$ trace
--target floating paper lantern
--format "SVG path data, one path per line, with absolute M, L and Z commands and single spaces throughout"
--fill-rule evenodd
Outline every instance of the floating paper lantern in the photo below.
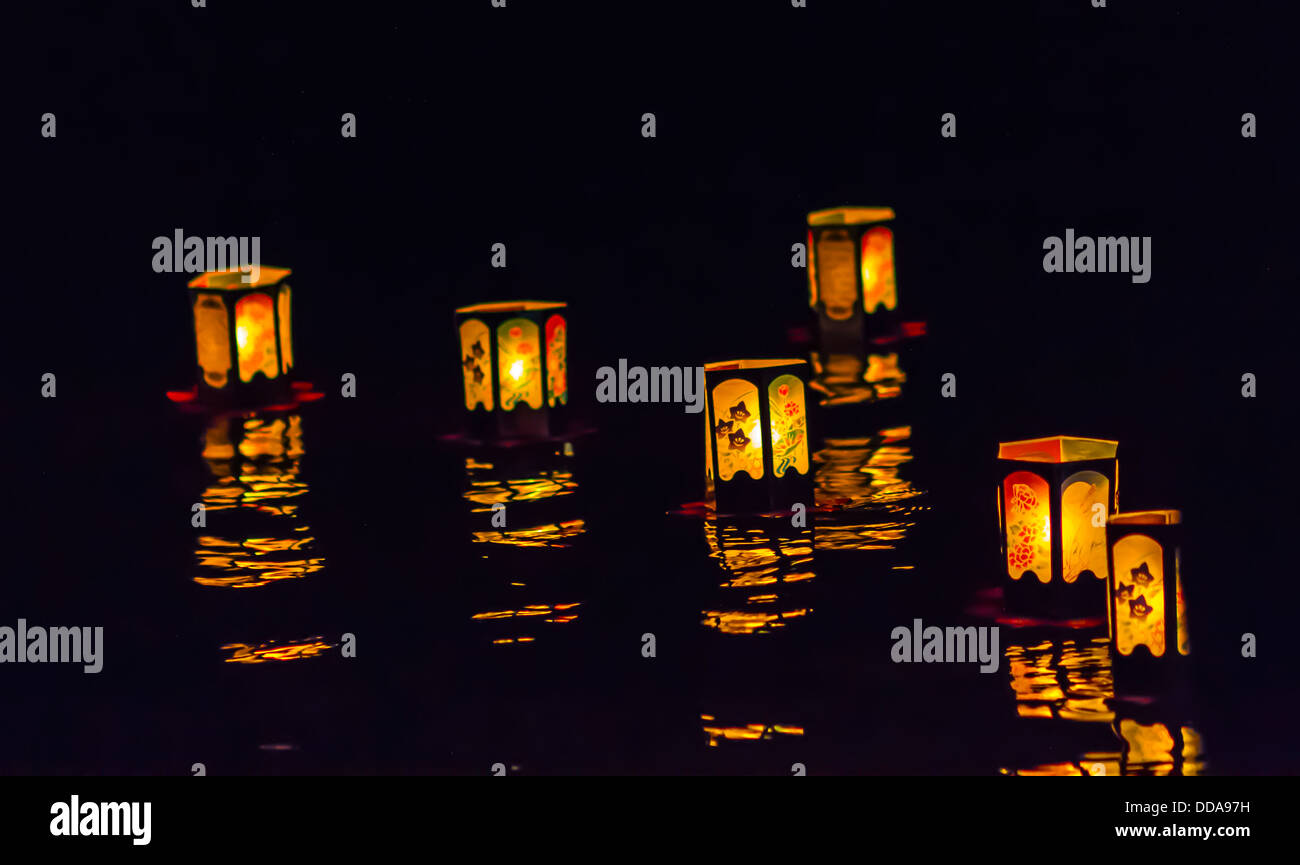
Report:
M 1007 605 L 1015 611 L 1039 615 L 1101 617 L 1104 603 L 1104 582 L 1107 576 L 1106 522 L 1117 509 L 1117 441 L 1069 436 L 1054 436 L 999 444 L 1000 481 L 998 499 L 1003 555 L 1009 582 L 1006 588 Z
M 810 455 L 806 398 L 807 362 L 798 359 L 784 360 L 734 360 L 705 365 L 706 413 L 706 481 L 717 512 L 734 514 L 790 511 L 796 503 L 810 510 L 814 504 L 813 477 Z
M 1190 652 L 1180 561 L 1181 513 L 1177 510 L 1152 510 L 1115 514 L 1110 518 L 1108 528 L 1109 564 L 1110 571 L 1108 617 L 1117 688 L 1142 687 L 1171 682 L 1171 674 L 1184 669 Z
M 456 309 L 456 321 L 464 386 L 464 403 L 470 417 L 471 431 L 480 438 L 544 438 L 563 432 L 569 395 L 567 387 L 567 333 L 566 304 L 554 302 L 516 301 L 479 304 Z
M 811 307 L 817 314 L 824 352 L 855 352 L 865 343 L 868 335 L 877 335 L 894 327 L 893 315 L 898 303 L 895 275 L 894 236 L 892 226 L 895 211 L 886 207 L 843 207 L 812 212 L 808 216 L 808 269 Z
M 206 401 L 236 404 L 254 404 L 283 397 L 291 389 L 288 380 L 294 365 L 291 319 L 291 289 L 286 279 L 291 273 L 290 269 L 261 266 L 257 279 L 244 283 L 245 274 L 239 270 L 206 272 L 188 283 L 194 325 L 199 376 L 197 396 Z

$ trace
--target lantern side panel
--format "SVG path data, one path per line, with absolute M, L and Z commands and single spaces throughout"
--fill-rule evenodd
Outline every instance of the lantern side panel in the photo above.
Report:
M 810 307 L 815 309 L 819 300 L 817 279 L 816 256 L 814 252 L 814 235 L 810 228 L 807 233 L 806 255 L 808 259 L 807 264 L 809 284 Z
M 1051 546 L 1050 489 L 1046 480 L 1035 473 L 1018 470 L 1008 475 L 1003 482 L 1008 574 L 1014 581 L 1032 571 L 1040 582 L 1047 583 L 1052 579 Z
M 547 366 L 548 385 L 547 392 L 548 406 L 567 405 L 567 328 L 565 319 L 557 314 L 550 317 L 546 322 Z
M 1179 653 L 1185 656 L 1190 654 L 1190 641 L 1186 617 L 1185 599 L 1181 579 L 1181 549 L 1175 549 L 1174 563 L 1175 567 L 1176 599 L 1176 624 L 1178 632 L 1177 644 Z
M 268 295 L 259 292 L 246 295 L 236 302 L 236 338 L 239 360 L 239 376 L 242 382 L 250 382 L 256 373 L 261 372 L 270 380 L 279 376 L 273 303 Z
M 1062 485 L 1061 497 L 1061 523 L 1063 562 L 1063 577 L 1066 582 L 1074 582 L 1082 573 L 1091 572 L 1095 578 L 1105 578 L 1109 575 L 1106 559 L 1106 519 L 1109 513 L 1110 483 L 1108 477 L 1093 471 L 1082 471 L 1069 476 Z M 1101 526 L 1097 526 L 1099 514 Z
M 281 290 L 278 300 L 278 312 L 280 331 L 280 345 L 282 365 L 282 372 L 286 374 L 292 370 L 294 365 L 292 349 L 291 309 L 291 288 L 286 284 Z
M 868 314 L 875 312 L 877 307 L 882 307 L 886 310 L 894 310 L 897 305 L 893 249 L 893 233 L 888 227 L 878 226 L 868 230 L 862 237 L 861 266 L 864 311 Z
M 768 392 L 771 416 L 771 430 L 774 476 L 778 478 L 783 477 L 787 470 L 792 469 L 802 475 L 807 475 L 809 470 L 809 457 L 805 395 L 802 381 L 796 375 L 786 374 L 777 377 L 768 385 Z
M 497 328 L 500 397 L 500 408 L 505 411 L 510 411 L 524 403 L 534 409 L 541 409 L 543 401 L 539 332 L 537 324 L 527 318 L 512 318 L 501 323 Z
M 232 364 L 231 357 L 228 313 L 224 300 L 220 295 L 201 293 L 196 296 L 194 304 L 194 314 L 198 363 L 203 371 L 204 380 L 209 386 L 219 389 L 225 387 Z
M 739 472 L 744 472 L 754 479 L 761 479 L 764 474 L 760 421 L 758 406 L 759 393 L 755 384 L 743 379 L 727 379 L 714 387 L 712 394 L 714 409 L 714 422 L 713 431 L 718 454 L 718 481 L 729 481 Z
M 1129 656 L 1138 645 L 1145 645 L 1156 658 L 1165 654 L 1165 608 L 1163 562 L 1163 550 L 1159 543 L 1145 535 L 1136 534 L 1123 537 L 1115 543 L 1113 553 L 1115 569 L 1115 645 L 1121 655 Z
M 466 409 L 471 411 L 481 405 L 489 412 L 494 409 L 493 391 L 491 377 L 491 363 L 489 354 L 490 336 L 488 327 L 479 319 L 467 319 L 459 327 Z
M 825 231 L 819 239 L 816 247 L 817 269 L 820 278 L 819 289 L 826 316 L 833 320 L 842 321 L 852 318 L 858 291 L 855 270 L 854 244 L 848 232 L 841 230 Z

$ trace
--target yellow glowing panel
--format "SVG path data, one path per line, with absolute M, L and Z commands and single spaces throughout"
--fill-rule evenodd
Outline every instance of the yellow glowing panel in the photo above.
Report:
M 1175 554 L 1176 609 L 1176 626 L 1178 630 L 1178 650 L 1180 654 L 1185 656 L 1190 654 L 1190 642 L 1186 617 L 1185 601 L 1181 579 L 1180 565 L 1181 551 L 1176 549 Z
M 790 468 L 805 476 L 809 470 L 809 451 L 807 439 L 807 425 L 803 384 L 797 376 L 787 374 L 775 378 L 769 385 L 768 390 L 771 419 L 774 475 L 780 479 Z
M 888 228 L 880 226 L 868 230 L 862 237 L 861 267 L 864 311 L 871 315 L 879 305 L 887 310 L 895 310 L 897 303 L 895 279 L 892 231 Z
M 280 326 L 282 372 L 287 373 L 293 368 L 291 325 L 291 289 L 287 285 L 282 287 L 278 302 L 278 314 Z
M 194 312 L 198 361 L 207 384 L 214 388 L 222 388 L 227 383 L 231 362 L 228 312 L 223 298 L 215 294 L 198 294 L 195 301 Z
M 1043 584 L 1051 581 L 1051 531 L 1049 498 L 1050 492 L 1047 482 L 1035 473 L 1021 471 L 1012 473 L 1005 478 L 1003 485 L 1006 526 L 1006 539 L 1009 576 L 1016 581 L 1031 570 Z
M 513 410 L 517 405 L 526 404 L 535 409 L 542 408 L 542 387 L 539 331 L 536 324 L 525 318 L 512 318 L 500 324 L 497 329 L 498 353 L 498 369 L 501 409 L 505 411 Z
M 718 481 L 730 481 L 737 472 L 746 472 L 752 479 L 761 479 L 764 473 L 759 412 L 759 394 L 754 384 L 742 379 L 727 379 L 713 388 L 714 418 L 714 430 L 718 452 Z
M 1150 537 L 1143 535 L 1128 535 L 1114 544 L 1115 584 L 1115 636 L 1117 650 L 1124 656 L 1130 655 L 1138 645 L 1146 645 L 1155 657 L 1164 656 L 1166 642 L 1163 555 L 1162 547 Z
M 1094 459 L 1115 458 L 1118 441 L 1068 436 L 1052 436 L 1037 439 L 1000 443 L 998 458 L 1034 462 L 1058 463 Z
M 1108 577 L 1106 558 L 1106 527 L 1109 497 L 1109 480 L 1098 472 L 1085 471 L 1072 474 L 1062 485 L 1061 520 L 1064 580 L 1072 583 L 1083 571 L 1091 571 L 1096 578 Z M 1094 517 L 1094 505 L 1100 505 L 1100 517 Z
M 852 317 L 855 303 L 858 297 L 858 289 L 855 271 L 855 256 L 854 243 L 846 231 L 827 231 L 822 234 L 817 243 L 816 250 L 817 267 L 820 274 L 820 293 L 826 315 L 833 320 L 846 320 Z
M 257 372 L 262 372 L 269 380 L 279 376 L 273 301 L 267 294 L 253 293 L 243 297 L 236 303 L 236 338 L 239 362 L 239 376 L 242 382 L 249 382 Z
M 557 314 L 551 316 L 546 323 L 548 392 L 548 405 L 552 407 L 558 404 L 563 405 L 567 404 L 567 330 L 565 318 Z
M 469 319 L 460 324 L 460 337 L 466 408 L 472 410 L 481 404 L 490 411 L 494 408 L 490 369 L 489 346 L 489 330 L 483 322 L 477 319 Z
M 831 225 L 844 225 L 863 224 L 893 220 L 895 216 L 894 209 L 887 207 L 839 207 L 815 211 L 808 214 L 807 221 L 808 226 Z

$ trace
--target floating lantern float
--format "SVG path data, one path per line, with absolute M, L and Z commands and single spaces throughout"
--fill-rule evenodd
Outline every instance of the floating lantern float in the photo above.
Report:
M 878 336 L 895 328 L 894 315 L 898 302 L 895 274 L 894 235 L 892 225 L 895 215 L 891 207 L 840 207 L 808 213 L 808 269 L 811 306 L 817 316 L 823 353 L 862 353 L 870 336 Z
M 513 301 L 477 304 L 455 310 L 465 401 L 472 435 L 483 440 L 543 439 L 563 433 L 567 423 L 567 322 L 564 302 Z
M 1189 661 L 1190 649 L 1180 565 L 1181 512 L 1177 510 L 1151 510 L 1115 514 L 1108 519 L 1109 577 L 1108 617 L 1117 689 L 1130 690 L 1177 683 L 1176 674 L 1185 670 Z
M 796 503 L 810 510 L 815 504 L 807 418 L 806 391 L 807 362 L 798 359 L 766 360 L 749 359 L 713 363 L 705 365 L 706 413 L 706 484 L 718 514 L 789 512 Z
M 1099 625 L 1105 601 L 1105 581 L 1107 577 L 1106 526 L 1109 516 L 1117 511 L 1117 441 L 1068 436 L 1055 436 L 999 444 L 1000 478 L 998 495 L 1003 557 L 1009 582 L 1006 587 L 1007 607 L 1014 612 L 1060 618 L 1097 617 Z

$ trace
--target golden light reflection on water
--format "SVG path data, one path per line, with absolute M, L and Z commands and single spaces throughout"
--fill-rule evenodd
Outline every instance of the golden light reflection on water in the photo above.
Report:
M 567 443 L 551 454 L 511 455 L 507 464 L 474 457 L 465 459 L 467 485 L 462 495 L 480 528 L 471 531 L 471 543 L 520 548 L 565 548 L 588 530 L 586 520 L 573 515 L 577 500 L 565 501 L 580 490 L 571 467 L 574 448 Z M 492 645 L 513 646 L 532 644 L 550 627 L 575 624 L 582 602 L 567 595 L 569 590 L 554 590 L 561 600 L 544 597 L 552 591 L 544 574 L 509 565 L 494 594 L 497 604 L 470 615 L 474 621 L 490 625 Z M 505 526 L 493 527 L 494 505 L 507 505 Z M 501 600 L 503 596 L 518 601 Z
M 880 401 L 900 397 L 907 375 L 900 365 L 898 352 L 868 353 L 864 355 L 845 353 L 828 353 L 813 352 L 811 356 L 813 376 L 809 387 L 820 396 L 819 404 L 830 407 Z
M 801 737 L 805 735 L 804 727 L 787 724 L 757 723 L 738 725 L 720 725 L 714 715 L 702 714 L 703 730 L 708 737 L 708 747 L 717 747 L 721 741 L 769 741 L 780 738 L 791 737 Z
M 910 445 L 911 429 L 908 425 L 881 430 L 869 437 L 827 439 L 824 447 L 814 455 L 817 504 L 831 509 L 818 515 L 816 544 L 817 550 L 894 550 L 904 540 L 919 515 L 930 509 L 924 501 L 925 492 L 904 476 L 905 469 L 914 460 Z
M 731 635 L 753 635 L 770 633 L 783 628 L 792 620 L 806 617 L 812 610 L 798 600 L 799 585 L 815 578 L 813 568 L 813 531 L 790 529 L 788 534 L 775 532 L 771 520 L 758 524 L 710 517 L 705 520 L 705 537 L 710 549 L 710 555 L 721 567 L 724 578 L 720 585 L 727 604 L 701 611 L 703 625 Z
M 485 460 L 467 457 L 465 464 L 468 486 L 462 497 L 471 504 L 470 513 L 482 516 L 482 523 L 488 527 L 472 532 L 473 542 L 520 547 L 568 547 L 570 541 L 586 532 L 586 520 L 575 517 L 568 519 L 542 519 L 543 514 L 554 517 L 553 511 L 535 512 L 526 505 L 530 503 L 541 503 L 575 494 L 579 487 L 570 468 L 556 466 L 555 460 L 573 453 L 567 445 L 564 450 L 548 459 L 507 468 Z M 507 527 L 492 528 L 493 505 L 525 504 L 524 507 L 510 507 L 507 512 Z
M 318 656 L 334 646 L 318 638 L 313 638 L 305 641 L 279 643 L 275 642 L 264 643 L 255 647 L 244 643 L 232 643 L 224 645 L 221 648 L 232 652 L 231 656 L 225 659 L 225 663 L 256 664 L 300 660 Z
M 213 477 L 200 499 L 206 510 L 207 532 L 198 537 L 195 554 L 201 573 L 193 580 L 203 586 L 238 588 L 260 587 L 282 579 L 298 579 L 323 569 L 325 559 L 309 554 L 316 540 L 299 514 L 300 500 L 309 490 L 301 475 L 301 462 L 304 452 L 301 415 L 256 412 L 244 416 L 220 415 L 208 421 L 202 454 Z
M 1004 655 L 1012 689 L 1015 694 L 1017 713 L 1020 717 L 1039 717 L 1088 722 L 1111 722 L 1115 716 L 1106 703 L 1114 694 L 1107 637 L 1088 639 L 1041 640 L 1025 645 L 1011 643 L 1006 646 Z
M 999 770 L 1006 775 L 1195 775 L 1204 772 L 1203 747 L 1199 734 L 1191 727 L 1152 722 L 1144 724 L 1124 715 L 1131 709 L 1115 700 L 1109 644 L 1108 637 L 1044 639 L 1008 644 L 1004 655 L 1019 718 L 1050 719 L 1072 723 L 1106 723 L 1118 741 L 1116 749 L 1084 752 L 1077 760 L 1047 763 L 1029 768 Z

